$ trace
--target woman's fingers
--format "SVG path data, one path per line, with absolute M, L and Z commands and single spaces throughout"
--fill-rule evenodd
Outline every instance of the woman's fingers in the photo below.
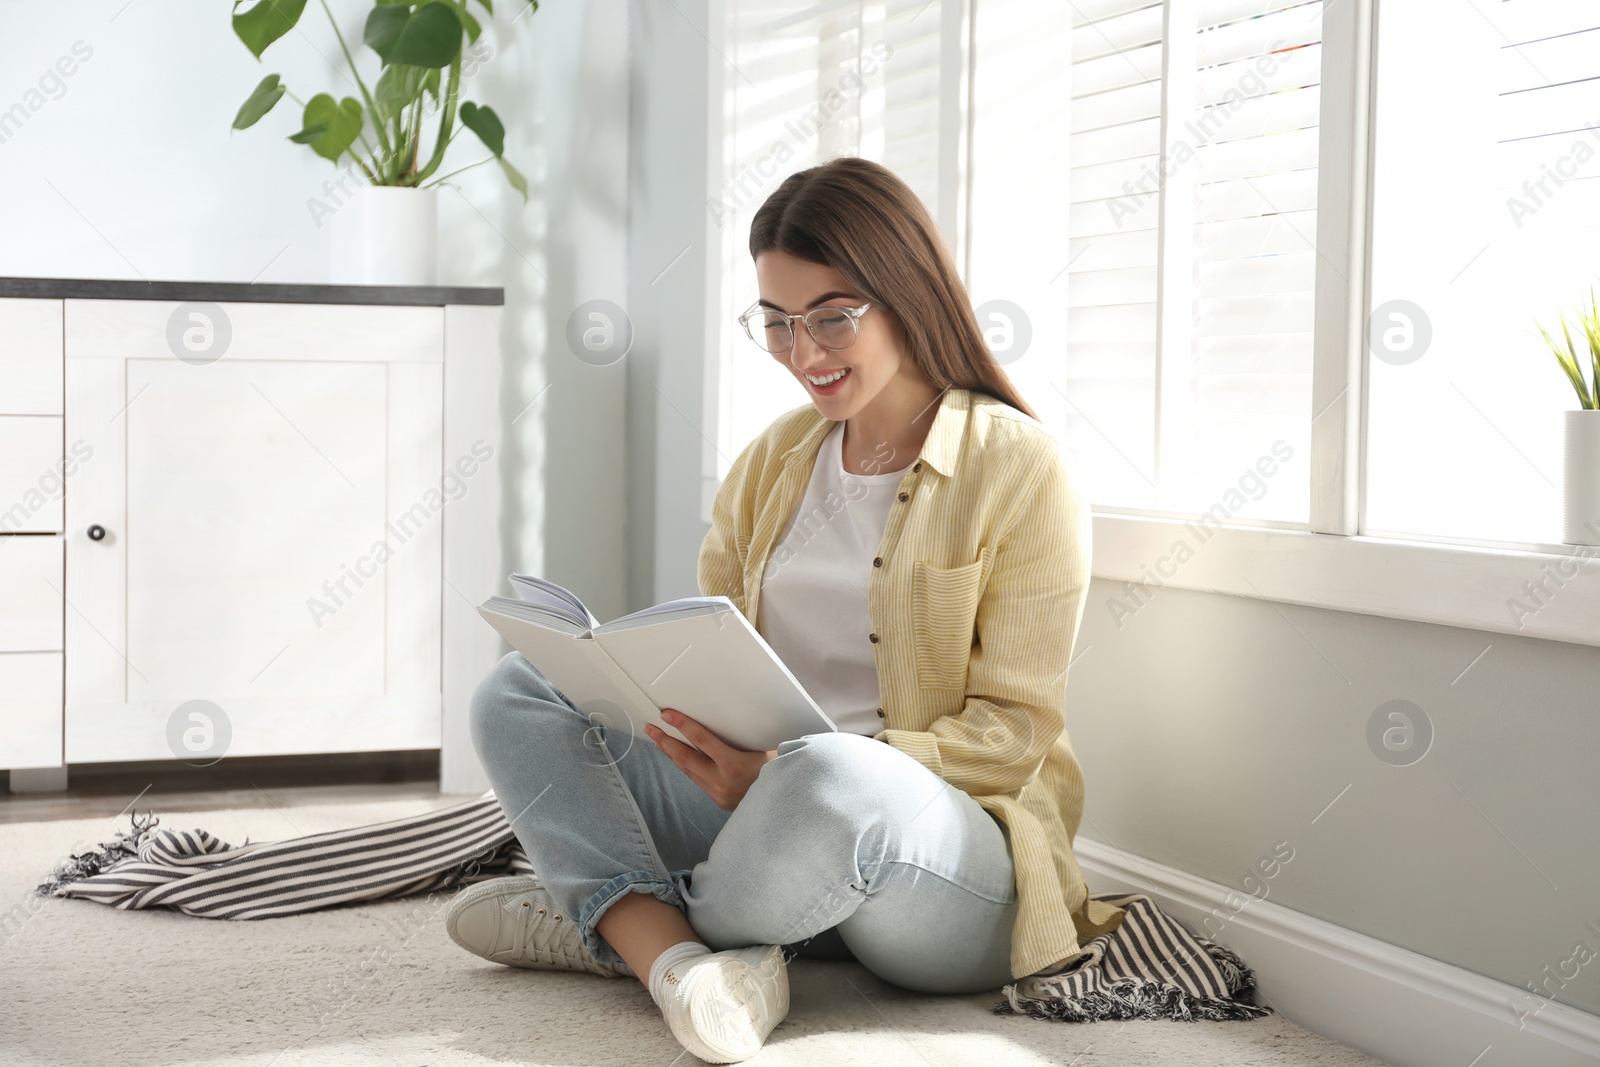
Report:
M 728 756 L 737 751 L 728 745 L 697 721 L 675 709 L 662 709 L 662 718 L 685 735 L 694 746 L 718 763 L 725 762 Z
M 716 764 L 702 753 L 670 736 L 651 723 L 644 728 L 661 749 L 689 779 L 720 806 L 724 805 L 724 794 L 712 780 L 719 770 Z
M 692 777 L 706 772 L 713 763 L 705 754 L 669 735 L 652 724 L 647 724 L 646 730 L 659 747 L 679 768 Z

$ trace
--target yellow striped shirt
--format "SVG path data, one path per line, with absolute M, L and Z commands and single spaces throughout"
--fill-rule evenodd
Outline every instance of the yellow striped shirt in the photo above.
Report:
M 1020 901 L 1010 949 L 1013 978 L 1027 976 L 1077 954 L 1081 943 L 1120 924 L 1122 909 L 1091 900 L 1071 846 L 1082 815 L 1084 783 L 1064 726 L 1067 669 L 1089 584 L 1091 520 L 1057 440 L 1035 420 L 989 395 L 954 387 L 944 392 L 921 451 L 900 482 L 867 585 L 885 730 L 876 735 L 967 793 L 1007 826 Z M 779 417 L 738 455 L 715 498 L 712 522 L 697 563 L 702 594 L 728 596 L 751 621 L 758 618 L 762 576 L 777 536 L 803 496 L 823 437 L 834 424 L 808 403 Z

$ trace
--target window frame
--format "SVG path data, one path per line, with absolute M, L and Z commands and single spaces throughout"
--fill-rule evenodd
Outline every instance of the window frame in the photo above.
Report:
M 1154 509 L 1092 506 L 1092 576 L 1113 584 L 1103 608 L 1115 612 L 1116 599 L 1136 610 L 1166 586 L 1600 647 L 1600 546 L 1507 543 L 1476 540 L 1364 534 L 1368 379 L 1365 318 L 1370 296 L 1377 0 L 1331 0 L 1323 8 L 1312 393 L 1310 513 L 1308 523 L 1246 522 L 1198 526 L 1198 520 L 1164 516 Z M 961 72 L 960 93 L 941 91 L 942 127 L 965 130 L 969 122 L 973 56 L 951 54 L 948 62 Z M 964 210 L 939 222 L 957 236 L 958 262 L 967 265 L 970 245 Z M 701 519 L 708 524 L 718 480 L 713 462 L 703 480 Z M 1179 540 L 1196 550 L 1169 574 L 1160 573 Z M 709 345 L 707 379 L 719 380 L 723 353 Z M 948 5 L 970 24 L 978 0 Z M 1172 57 L 1187 50 L 1163 48 L 1164 85 Z M 1514 599 L 1535 610 L 1520 618 L 1512 608 Z M 709 432 L 715 437 L 717 408 L 708 405 Z M 963 52 L 971 35 L 962 31 Z

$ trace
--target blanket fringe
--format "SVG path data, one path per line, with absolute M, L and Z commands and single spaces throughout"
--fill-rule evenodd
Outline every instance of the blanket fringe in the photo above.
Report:
M 1065 998 L 1042 1000 L 1020 996 L 1012 984 L 1003 990 L 1007 998 L 992 1009 L 996 1015 L 1023 1014 L 1049 1020 L 1073 1023 L 1145 1018 L 1181 1021 L 1248 1020 L 1272 1014 L 1272 1009 L 1240 1001 L 1220 1001 L 1191 998 L 1182 989 L 1157 983 L 1125 979 L 1077 999 Z
M 1220 1000 L 1193 997 L 1175 986 L 1126 978 L 1076 998 L 1063 996 L 1041 999 L 1021 995 L 1018 983 L 1008 984 L 1001 990 L 1006 999 L 992 1008 L 995 1015 L 1024 1014 L 1047 1020 L 1075 1023 L 1143 1018 L 1182 1021 L 1227 1021 L 1256 1019 L 1275 1013 L 1271 1007 L 1255 1005 L 1247 999 L 1255 988 L 1254 973 L 1233 950 L 1204 938 L 1194 938 L 1205 949 L 1222 972 L 1231 994 L 1238 999 Z
M 1223 973 L 1231 992 L 1237 995 L 1254 990 L 1256 985 L 1254 973 L 1234 951 L 1224 946 L 1199 937 L 1199 941 Z
M 86 851 L 72 854 L 58 861 L 44 881 L 35 887 L 34 896 L 53 896 L 61 887 L 101 873 L 124 859 L 137 858 L 139 841 L 160 823 L 153 810 L 146 812 L 142 819 L 137 812 L 129 812 L 131 828 L 128 832 L 116 831 L 111 839 Z

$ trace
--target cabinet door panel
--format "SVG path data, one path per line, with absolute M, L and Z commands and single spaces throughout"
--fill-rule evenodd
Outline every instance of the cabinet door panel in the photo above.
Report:
M 384 689 L 385 588 L 352 582 L 348 570 L 386 521 L 386 368 L 383 364 L 223 362 L 199 368 L 171 359 L 129 361 L 127 427 L 128 699 L 193 698 L 246 689 L 251 696 L 355 695 Z M 311 599 L 333 606 L 326 615 L 307 609 Z
M 76 761 L 173 758 L 167 724 L 181 704 L 198 699 L 215 704 L 229 719 L 231 756 L 435 747 L 439 742 L 442 555 L 441 475 L 442 364 L 421 358 L 415 340 L 391 362 L 382 357 L 396 330 L 389 313 L 425 327 L 414 309 L 348 308 L 332 341 L 322 319 L 298 326 L 295 306 L 262 306 L 233 317 L 233 343 L 222 359 L 198 365 L 161 354 L 135 330 L 124 358 L 114 357 L 116 325 L 163 321 L 170 308 L 127 308 L 111 302 L 67 302 L 68 436 L 93 448 L 67 495 L 67 758 Z M 104 524 L 108 536 L 91 541 L 79 527 Z M 86 357 L 73 351 L 72 337 L 93 338 Z

